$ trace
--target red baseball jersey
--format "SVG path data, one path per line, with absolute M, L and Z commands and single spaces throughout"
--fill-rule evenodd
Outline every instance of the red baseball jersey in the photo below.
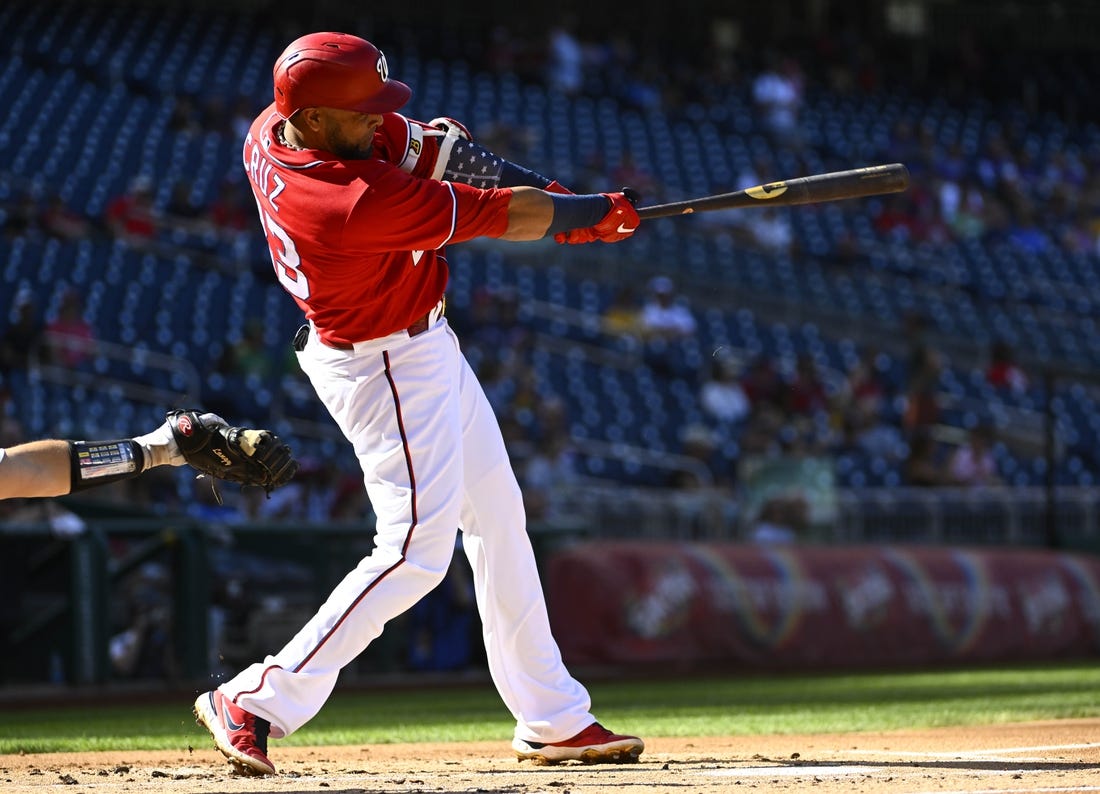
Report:
M 435 179 L 439 137 L 424 136 L 425 125 L 396 113 L 384 114 L 384 122 L 374 136 L 374 159 L 345 161 L 326 151 L 293 149 L 282 144 L 278 132 L 282 120 L 271 105 L 255 119 L 244 144 L 243 161 L 257 204 L 278 280 L 294 298 L 326 344 L 346 344 L 384 336 L 406 328 L 425 315 L 442 297 L 449 277 L 443 246 L 481 236 L 500 237 L 506 230 L 511 189 L 483 189 Z

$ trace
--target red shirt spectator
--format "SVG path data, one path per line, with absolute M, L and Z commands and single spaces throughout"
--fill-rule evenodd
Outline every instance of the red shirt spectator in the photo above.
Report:
M 803 354 L 798 357 L 795 374 L 789 385 L 787 393 L 787 408 L 792 414 L 805 415 L 812 415 L 828 408 L 828 399 L 825 385 L 821 378 L 814 361 L 810 356 Z
M 77 367 L 86 361 L 95 344 L 93 329 L 83 317 L 83 309 L 79 291 L 70 290 L 64 296 L 56 318 L 48 323 L 45 328 L 47 342 L 51 350 L 51 358 L 54 363 L 71 369 Z
M 155 236 L 157 229 L 156 211 L 153 205 L 152 181 L 145 177 L 138 177 L 132 182 L 128 191 L 112 200 L 106 211 L 106 221 L 112 232 L 117 236 L 133 240 L 149 239 Z

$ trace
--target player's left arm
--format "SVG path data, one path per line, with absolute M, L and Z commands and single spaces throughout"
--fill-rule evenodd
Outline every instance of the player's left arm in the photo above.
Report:
M 383 125 L 376 138 L 376 146 L 382 152 L 389 152 L 389 160 L 407 173 L 418 177 L 469 185 L 481 189 L 505 188 L 525 186 L 562 194 L 571 192 L 555 180 L 508 160 L 476 142 L 469 131 L 460 121 L 447 117 L 438 117 L 426 123 L 408 119 L 395 112 L 384 116 Z
M 500 238 L 517 241 L 532 240 L 551 235 L 559 243 L 617 242 L 630 236 L 638 227 L 639 219 L 634 208 L 638 196 L 624 187 L 624 192 L 575 195 L 558 182 L 497 155 L 474 141 L 464 125 L 449 117 L 438 117 L 426 125 L 410 121 L 410 129 L 420 126 L 423 138 L 440 140 L 430 179 L 471 186 L 484 190 L 512 188 L 508 226 Z
M 152 466 L 167 464 L 182 465 L 183 459 L 167 448 L 172 439 L 158 430 L 153 433 L 133 438 L 97 441 L 54 439 L 30 441 L 0 450 L 0 499 L 57 497 L 133 478 Z
M 452 119 L 439 118 L 426 125 L 395 114 L 384 114 L 382 130 L 375 137 L 375 151 L 396 166 L 388 175 L 378 175 L 389 183 L 386 189 L 379 180 L 363 195 L 350 216 L 349 233 L 356 241 L 364 250 L 386 243 L 389 247 L 432 250 L 482 235 L 523 242 L 549 236 L 562 243 L 615 242 L 629 237 L 640 225 L 632 201 L 621 192 L 574 195 L 555 181 L 503 159 L 468 139 L 466 128 Z M 408 150 L 399 163 L 392 161 L 394 154 Z M 454 210 L 447 212 L 438 202 L 441 197 Z M 489 225 L 473 219 L 492 216 Z M 507 201 L 505 215 L 501 216 L 502 199 Z M 448 190 L 445 198 L 439 188 Z
M 69 442 L 62 440 L 40 440 L 17 445 L 7 449 L 0 449 L 0 499 L 50 497 L 62 496 L 69 493 L 71 459 Z

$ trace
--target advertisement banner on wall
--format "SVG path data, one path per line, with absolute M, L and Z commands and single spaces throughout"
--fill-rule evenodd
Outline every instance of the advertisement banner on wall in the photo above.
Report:
M 572 664 L 717 664 L 795 668 L 908 666 L 965 661 L 1020 661 L 1089 656 L 1100 652 L 1100 558 L 1035 550 L 1021 550 L 885 546 L 835 547 L 751 546 L 734 544 L 599 542 L 577 545 L 554 555 L 549 562 L 547 583 L 552 624 L 566 661 Z

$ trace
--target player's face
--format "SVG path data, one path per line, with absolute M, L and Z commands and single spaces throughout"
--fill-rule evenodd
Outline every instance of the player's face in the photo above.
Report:
M 368 159 L 372 156 L 374 132 L 382 125 L 382 116 L 378 114 L 368 114 L 336 109 L 326 108 L 320 117 L 322 121 L 321 132 L 325 141 L 325 148 L 343 159 Z

